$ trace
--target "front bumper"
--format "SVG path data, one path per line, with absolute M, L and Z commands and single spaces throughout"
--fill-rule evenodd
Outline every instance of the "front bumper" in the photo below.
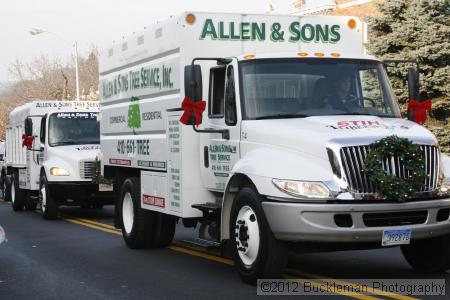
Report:
M 397 203 L 353 204 L 330 204 L 322 203 L 318 204 L 266 201 L 262 203 L 265 214 L 271 229 L 278 240 L 297 242 L 301 241 L 316 242 L 381 242 L 383 230 L 390 230 L 406 228 L 412 229 L 411 239 L 421 239 L 434 237 L 450 233 L 450 224 L 449 217 L 441 221 L 437 221 L 438 211 L 442 220 L 442 210 L 450 208 L 450 199 L 429 200 L 417 202 Z M 376 213 L 410 213 L 427 211 L 423 223 L 393 226 L 367 226 L 366 217 Z M 336 214 L 351 215 L 352 226 L 348 227 L 337 226 L 335 219 Z
M 100 192 L 98 189 L 98 184 L 90 182 L 49 182 L 48 184 L 50 193 L 53 199 L 54 199 L 59 203 L 77 204 L 91 201 L 100 202 L 104 204 L 113 204 L 113 192 Z

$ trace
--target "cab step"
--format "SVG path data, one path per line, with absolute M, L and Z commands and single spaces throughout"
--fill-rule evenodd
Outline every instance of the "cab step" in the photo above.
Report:
M 221 213 L 221 207 L 220 205 L 216 203 L 212 203 L 208 202 L 209 203 L 199 204 L 194 204 L 190 207 L 198 209 L 203 212 L 203 215 L 205 219 L 211 220 L 215 220 L 220 217 Z
M 220 248 L 221 244 L 215 241 L 198 238 L 194 238 L 192 239 L 188 239 L 180 240 L 174 243 L 176 245 L 182 246 L 195 250 L 199 250 L 206 251 L 212 254 L 216 254 L 216 255 L 220 253 Z

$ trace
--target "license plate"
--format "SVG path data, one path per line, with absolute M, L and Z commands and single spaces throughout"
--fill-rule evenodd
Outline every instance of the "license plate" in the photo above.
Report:
M 99 184 L 99 191 L 113 191 L 113 184 Z
M 403 229 L 401 230 L 384 230 L 383 233 L 382 242 L 382 246 L 389 246 L 394 245 L 409 244 L 410 242 L 412 229 Z

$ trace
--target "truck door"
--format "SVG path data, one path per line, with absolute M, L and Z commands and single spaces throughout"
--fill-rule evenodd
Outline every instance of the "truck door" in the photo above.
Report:
M 20 183 L 19 184 L 20 188 L 30 190 L 38 190 L 39 186 L 39 172 L 40 168 L 39 155 L 40 154 L 39 150 L 40 144 L 39 140 L 40 124 L 41 116 L 29 116 L 25 119 L 24 128 L 24 132 L 27 137 L 33 137 L 32 142 L 29 149 L 26 147 L 25 155 L 26 159 L 26 168 L 20 169 L 19 174 Z
M 203 182 L 208 189 L 218 191 L 223 191 L 230 172 L 239 158 L 240 126 L 241 117 L 240 112 L 238 84 L 236 84 L 238 76 L 238 72 L 237 63 L 235 61 L 225 66 L 217 66 L 210 69 L 209 76 L 209 87 L 207 103 L 207 116 L 204 120 L 205 128 L 218 129 L 225 129 L 229 130 L 229 139 L 224 138 L 221 134 L 215 133 L 202 134 L 200 138 L 203 164 L 202 171 Z
M 46 138 L 47 128 L 47 116 L 45 116 L 41 119 L 40 124 L 39 137 L 39 141 L 36 146 L 40 149 L 42 149 L 43 150 L 39 152 L 38 157 L 38 161 L 40 168 L 45 160 L 46 160 L 47 156 Z

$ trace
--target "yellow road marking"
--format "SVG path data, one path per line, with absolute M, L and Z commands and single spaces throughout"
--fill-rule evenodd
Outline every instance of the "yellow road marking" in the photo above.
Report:
M 62 219 L 72 223 L 84 226 L 106 232 L 118 235 L 121 235 L 121 231 L 107 224 L 86 219 L 74 217 L 73 216 L 61 215 Z M 230 259 L 224 258 L 199 251 L 174 245 L 166 247 L 169 249 L 178 252 L 198 257 L 232 266 L 235 263 Z M 351 286 L 356 289 L 361 286 L 356 283 L 346 282 L 341 280 L 329 278 L 307 272 L 291 269 L 286 269 L 288 275 L 293 275 L 316 279 L 316 282 L 311 281 L 311 284 L 317 287 L 321 287 L 317 280 Z M 375 289 L 373 289 L 373 294 L 380 296 L 388 297 L 401 300 L 416 300 L 417 298 L 406 296 Z M 334 291 L 334 293 L 362 300 L 376 300 L 380 298 L 348 291 Z M 290 280 L 303 281 L 305 280 L 297 278 L 284 277 Z
M 119 232 L 121 232 L 121 230 L 114 227 L 114 226 L 104 223 L 91 220 L 77 217 L 72 216 L 64 214 L 60 214 L 61 217 L 63 218 L 67 218 L 79 221 L 102 227 Z
M 331 292 L 337 294 L 344 296 L 350 297 L 363 300 L 376 300 L 380 299 L 381 300 L 381 298 L 379 298 L 355 292 L 335 290 Z M 293 278 L 286 276 L 285 277 L 285 278 L 296 282 L 303 283 L 307 281 L 309 283 L 314 287 L 320 290 L 322 284 L 319 283 L 315 281 L 307 280 L 303 279 Z
M 109 233 L 115 234 L 117 235 L 121 235 L 121 233 L 116 231 L 112 230 L 102 227 L 91 224 L 86 223 L 84 222 L 69 218 L 64 218 L 62 219 L 68 222 L 85 226 L 91 228 L 103 231 Z
M 172 246 L 167 247 L 170 249 L 179 252 L 187 254 L 194 256 L 199 257 L 218 262 L 228 265 L 234 265 L 234 263 L 232 260 L 224 258 L 214 255 L 212 255 L 182 247 L 172 245 Z
M 356 289 L 361 287 L 361 285 L 356 283 L 348 282 L 332 278 L 328 278 L 318 275 L 302 271 L 291 269 L 287 269 L 286 272 L 291 274 L 294 275 L 304 276 L 305 277 L 317 279 L 326 282 L 330 282 L 339 284 L 344 285 L 351 286 Z M 373 294 L 381 296 L 389 297 L 394 299 L 405 300 L 415 300 L 419 298 L 415 298 L 408 296 L 398 294 L 389 292 L 385 292 L 381 290 L 377 289 L 372 289 Z

